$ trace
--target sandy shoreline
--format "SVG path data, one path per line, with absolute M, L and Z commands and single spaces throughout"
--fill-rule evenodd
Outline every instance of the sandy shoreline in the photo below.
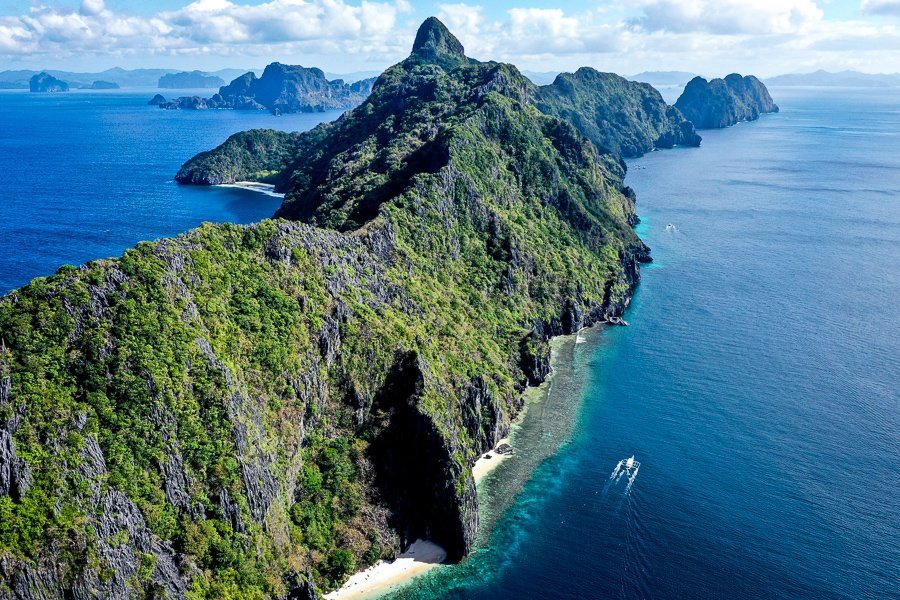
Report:
M 392 562 L 380 561 L 364 571 L 355 574 L 339 589 L 323 596 L 329 600 L 339 600 L 369 598 L 385 593 L 393 587 L 427 571 L 437 566 L 446 559 L 446 551 L 440 546 L 427 540 L 416 540 L 405 552 Z
M 275 192 L 275 186 L 271 184 L 267 184 L 263 183 L 246 181 L 239 181 L 229 184 L 219 184 L 218 187 L 239 188 L 257 192 L 279 198 L 284 198 L 285 194 L 281 193 Z
M 512 453 L 498 453 L 496 450 L 502 446 L 509 446 L 509 437 L 499 440 L 495 448 L 480 457 L 472 468 L 472 474 L 477 486 L 481 480 L 511 457 Z

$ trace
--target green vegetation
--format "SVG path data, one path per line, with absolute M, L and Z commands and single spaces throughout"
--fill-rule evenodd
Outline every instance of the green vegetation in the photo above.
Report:
M 600 148 L 625 157 L 639 156 L 656 148 L 670 148 L 676 145 L 699 146 L 701 139 L 694 130 L 693 124 L 686 120 L 679 110 L 666 104 L 659 92 L 649 84 L 633 82 L 612 73 L 602 73 L 584 66 L 573 73 L 561 73 L 552 84 L 537 89 L 534 102 L 543 112 L 572 122 L 580 131 Z
M 511 65 L 470 62 L 444 26 L 428 21 L 409 60 L 386 71 L 369 100 L 337 122 L 297 136 L 252 131 L 193 161 L 241 173 L 277 170 L 288 195 L 277 219 L 250 226 L 207 224 L 175 239 L 140 244 L 120 258 L 64 268 L 0 299 L 0 383 L 9 377 L 9 392 L 0 394 L 0 425 L 13 432 L 14 452 L 32 474 L 22 494 L 0 495 L 0 556 L 11 562 L 3 572 L 30 573 L 50 590 L 87 586 L 100 596 L 185 596 L 192 598 L 277 598 L 311 580 L 320 590 L 336 587 L 351 571 L 397 553 L 402 542 L 429 533 L 457 558 L 469 550 L 477 523 L 471 464 L 502 435 L 521 406 L 520 391 L 549 351 L 546 338 L 621 313 L 638 278 L 636 264 L 648 251 L 633 232 L 633 195 L 623 188 L 620 159 L 600 152 L 569 123 L 544 115 L 528 101 L 530 85 Z
M 197 183 L 210 184 L 231 183 L 237 181 L 254 181 L 279 185 L 283 183 L 279 175 L 296 152 L 298 135 L 264 128 L 238 133 L 229 137 L 227 141 L 214 151 L 201 153 L 194 160 L 203 162 L 207 170 L 204 177 L 198 171 L 186 172 L 183 168 L 176 176 L 176 180 L 182 183 Z

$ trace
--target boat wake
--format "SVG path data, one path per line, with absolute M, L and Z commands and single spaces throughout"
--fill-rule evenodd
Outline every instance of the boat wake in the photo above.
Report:
M 620 559 L 622 563 L 616 596 L 622 600 L 630 600 L 635 599 L 648 600 L 654 597 L 649 581 L 650 566 L 649 559 L 648 541 L 651 537 L 641 518 L 639 494 L 632 493 L 634 483 L 642 464 L 633 456 L 617 461 L 604 486 L 602 496 L 606 497 L 606 502 L 614 504 L 610 516 L 617 525 L 618 530 L 621 534 L 621 552 Z
M 623 480 L 627 482 L 624 491 L 625 495 L 629 493 L 638 474 L 641 463 L 633 456 L 619 461 L 613 470 L 604 488 L 604 493 L 616 486 Z

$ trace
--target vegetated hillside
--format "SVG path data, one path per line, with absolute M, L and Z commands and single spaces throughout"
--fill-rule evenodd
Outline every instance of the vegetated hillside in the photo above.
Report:
M 696 77 L 688 83 L 675 105 L 698 129 L 727 127 L 742 121 L 757 120 L 761 114 L 778 112 L 778 107 L 772 99 L 765 85 L 754 76 L 742 76 L 738 74 L 731 74 L 722 79 L 706 80 L 701 77 Z
M 382 75 L 369 99 L 337 122 L 297 136 L 288 195 L 277 219 L 250 226 L 208 224 L 177 238 L 139 245 L 120 258 L 64 268 L 0 299 L 0 595 L 13 598 L 74 597 L 302 598 L 338 585 L 350 572 L 396 552 L 415 537 L 431 537 L 457 559 L 470 551 L 478 525 L 477 499 L 470 468 L 478 456 L 500 440 L 521 408 L 521 390 L 549 374 L 549 337 L 622 315 L 648 251 L 634 233 L 634 196 L 623 184 L 624 170 L 617 158 L 602 154 L 570 124 L 542 114 L 528 101 L 530 85 L 512 65 L 468 61 L 459 42 L 434 18 L 421 27 L 411 57 Z
M 658 91 L 646 84 L 629 81 L 614 74 L 601 73 L 589 68 L 581 68 L 574 74 L 562 74 L 549 86 L 536 86 L 527 79 L 517 76 L 522 88 L 522 102 L 533 105 L 541 111 L 569 122 L 596 145 L 601 152 L 627 157 L 637 156 L 657 148 L 670 148 L 676 145 L 698 146 L 702 139 L 677 108 L 667 106 Z M 218 184 L 253 178 L 255 172 L 266 172 L 266 177 L 258 181 L 274 183 L 279 191 L 289 191 L 291 177 L 303 177 L 297 173 L 321 168 L 320 162 L 313 166 L 310 157 L 321 156 L 317 144 L 320 137 L 329 139 L 331 127 L 348 130 L 339 119 L 338 124 L 323 124 L 301 137 L 288 133 L 248 131 L 235 134 L 223 145 L 198 155 L 185 163 L 176 175 L 176 181 L 194 184 Z M 282 152 L 276 153 L 269 162 L 267 153 L 251 159 L 240 149 L 256 146 L 261 135 L 298 158 L 285 169 Z M 387 70 L 378 81 L 392 77 L 392 70 Z
M 584 66 L 573 73 L 561 73 L 551 85 L 539 87 L 533 99 L 537 107 L 545 113 L 560 117 L 571 122 L 600 148 L 625 157 L 636 157 L 657 148 L 671 148 L 676 145 L 699 146 L 702 139 L 696 133 L 693 124 L 684 118 L 679 109 L 667 105 L 658 91 L 649 84 L 633 82 L 612 73 L 602 73 Z

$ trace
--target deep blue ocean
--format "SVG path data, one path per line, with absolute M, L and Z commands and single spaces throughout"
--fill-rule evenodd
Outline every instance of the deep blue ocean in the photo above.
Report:
M 556 371 L 512 434 L 517 454 L 491 474 L 480 490 L 484 507 L 481 549 L 460 565 L 441 567 L 394 595 L 413 598 L 900 599 L 900 93 L 896 90 L 774 89 L 782 113 L 724 130 L 705 132 L 701 148 L 660 151 L 630 162 L 627 183 L 637 190 L 641 233 L 654 253 L 626 318 L 631 326 L 591 330 L 556 344 Z M 5 291 L 67 263 L 116 254 L 141 239 L 176 234 L 206 220 L 251 221 L 271 214 L 279 201 L 247 191 L 178 187 L 170 181 L 181 162 L 238 130 L 258 126 L 303 130 L 328 115 L 283 117 L 229 112 L 170 112 L 142 106 L 148 95 L 77 93 L 52 97 L 0 92 L 0 289 Z M 609 479 L 618 461 L 633 455 L 642 464 L 632 486 Z
M 166 111 L 146 103 L 158 90 L 140 91 L 75 91 L 63 94 L 35 94 L 19 91 L 0 91 L 0 294 L 22 285 L 37 276 L 53 274 L 62 264 L 81 264 L 92 259 L 116 256 L 139 241 L 176 235 L 207 221 L 253 222 L 273 214 L 281 200 L 257 192 L 225 188 L 180 187 L 172 180 L 180 165 L 195 154 L 218 145 L 234 132 L 254 128 L 270 128 L 290 131 L 310 129 L 318 123 L 335 119 L 340 112 L 286 115 L 279 117 L 257 111 Z M 191 90 L 179 90 L 178 95 L 191 95 Z M 172 90 L 160 90 L 165 95 L 171 95 Z M 195 92 L 208 95 L 208 89 Z

